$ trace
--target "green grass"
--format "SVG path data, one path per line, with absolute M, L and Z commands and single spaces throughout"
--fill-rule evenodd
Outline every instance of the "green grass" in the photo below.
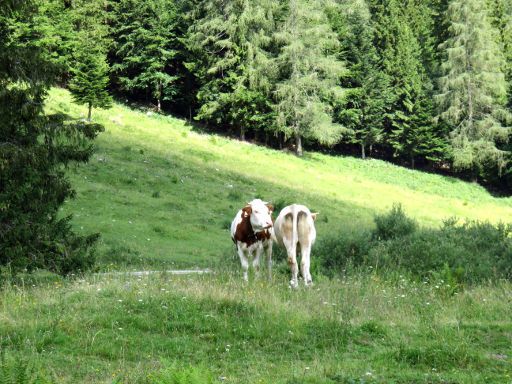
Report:
M 122 383 L 146 383 L 149 377 L 169 367 L 199 367 L 215 378 L 224 377 L 227 383 L 510 383 L 512 372 L 512 304 L 512 288 L 510 284 L 476 287 L 452 296 L 444 285 L 413 283 L 399 279 L 395 282 L 384 282 L 373 276 L 355 276 L 342 280 L 318 280 L 312 289 L 289 290 L 286 276 L 277 275 L 273 284 L 259 279 L 243 285 L 239 275 L 220 274 L 216 276 L 184 277 L 153 275 L 146 277 L 89 277 L 84 280 L 6 287 L 0 294 L 0 346 L 7 349 L 11 357 L 28 357 L 58 383 L 111 383 L 115 379 Z
M 254 145 L 194 131 L 186 122 L 165 116 L 148 116 L 116 104 L 110 111 L 94 111 L 93 117 L 107 128 L 97 140 L 97 150 L 89 164 L 70 169 L 70 177 L 78 192 L 77 199 L 66 202 L 61 215 L 73 213 L 75 230 L 85 233 L 101 231 L 100 262 L 101 269 L 153 268 L 234 264 L 235 271 L 202 276 L 173 276 L 159 273 L 144 277 L 117 275 L 89 275 L 73 279 L 61 279 L 51 275 L 22 276 L 0 289 L 0 348 L 7 357 L 7 373 L 19 361 L 56 383 L 144 383 L 151 384 L 220 383 L 325 384 L 415 383 L 434 384 L 512 383 L 512 285 L 508 282 L 491 282 L 456 292 L 443 281 L 415 282 L 390 274 L 387 281 L 374 274 L 353 272 L 342 280 L 315 276 L 315 285 L 310 289 L 289 290 L 286 264 L 278 264 L 273 283 L 254 278 L 247 284 L 242 283 L 227 229 L 235 213 L 246 201 L 258 196 L 280 205 L 290 202 L 301 202 L 321 213 L 317 225 L 319 240 L 333 233 L 373 225 L 373 214 L 388 210 L 394 202 L 402 203 L 407 213 L 425 226 L 438 226 L 443 218 L 453 217 L 512 222 L 512 200 L 492 198 L 483 188 L 454 179 L 412 171 L 374 160 L 367 161 L 309 153 L 303 159 Z M 50 94 L 47 110 L 67 113 L 73 119 L 85 116 L 85 109 L 70 102 L 69 93 L 55 88 Z
M 154 114 L 150 116 L 115 104 L 109 111 L 95 110 L 92 118 L 106 127 L 96 142 L 97 150 L 89 163 L 71 170 L 70 176 L 78 194 L 76 199 L 67 203 L 63 214 L 73 213 L 75 228 L 82 233 L 101 232 L 102 236 L 99 252 L 102 265 L 141 267 L 151 268 L 169 266 L 212 266 L 225 254 L 232 252 L 228 228 L 235 214 L 248 200 L 257 197 L 276 203 L 300 202 L 321 213 L 317 225 L 319 240 L 328 233 L 359 227 L 372 226 L 373 214 L 387 210 L 395 203 L 401 203 L 407 213 L 426 226 L 438 226 L 442 220 L 452 216 L 482 220 L 512 222 L 512 198 L 494 198 L 482 187 L 455 179 L 401 168 L 382 161 L 330 156 L 309 152 L 303 158 L 239 141 L 197 132 L 183 120 Z M 73 119 L 86 116 L 86 109 L 71 102 L 69 93 L 62 89 L 53 89 L 48 100 L 47 111 L 67 113 Z

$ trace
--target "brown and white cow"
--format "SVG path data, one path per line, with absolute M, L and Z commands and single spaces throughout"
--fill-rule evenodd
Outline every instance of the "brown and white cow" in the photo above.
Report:
M 243 209 L 239 210 L 231 225 L 231 237 L 237 248 L 243 271 L 244 280 L 248 281 L 249 258 L 253 257 L 252 264 L 256 272 L 259 273 L 260 258 L 262 253 L 266 254 L 269 277 L 271 277 L 272 249 L 271 229 L 273 224 L 271 216 L 273 211 L 272 205 L 259 199 L 255 199 L 247 204 Z
M 298 285 L 297 245 L 300 245 L 301 259 L 301 273 L 306 286 L 312 284 L 312 280 L 310 272 L 310 258 L 311 248 L 316 238 L 316 231 L 314 222 L 318 213 L 311 213 L 309 209 L 304 205 L 292 204 L 282 209 L 274 224 L 274 228 L 275 240 L 287 250 L 288 264 L 290 265 L 292 276 L 290 284 L 295 289 Z

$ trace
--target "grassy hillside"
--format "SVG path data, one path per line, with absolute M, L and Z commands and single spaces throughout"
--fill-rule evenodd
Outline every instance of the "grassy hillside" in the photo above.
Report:
M 196 131 L 183 120 L 134 111 L 119 104 L 107 111 L 95 110 L 92 117 L 106 128 L 97 141 L 97 151 L 90 163 L 72 170 L 70 175 L 78 193 L 77 200 L 69 201 L 63 213 L 74 213 L 75 228 L 86 233 L 93 231 L 101 232 L 100 256 L 104 264 L 115 263 L 149 268 L 171 264 L 183 266 L 209 266 L 233 248 L 229 238 L 228 226 L 238 209 L 247 201 L 257 197 L 276 203 L 301 202 L 320 212 L 318 227 L 319 239 L 326 234 L 352 227 L 372 225 L 372 214 L 388 209 L 395 202 L 401 203 L 409 215 L 419 220 L 423 225 L 436 226 L 444 219 L 452 216 L 482 220 L 512 222 L 512 198 L 493 198 L 480 186 L 441 176 L 428 174 L 397 167 L 381 161 L 328 156 L 310 152 L 303 158 L 258 146 Z M 46 109 L 68 114 L 71 119 L 85 117 L 86 108 L 72 103 L 68 91 L 53 88 Z
M 410 281 L 397 273 L 381 274 L 354 271 L 342 278 L 315 277 L 315 285 L 309 289 L 288 289 L 288 272 L 282 274 L 277 267 L 272 282 L 254 278 L 243 284 L 238 270 L 201 276 L 180 276 L 158 273 L 143 277 L 119 274 L 93 274 L 65 280 L 51 275 L 22 276 L 0 288 L 0 382 L 7 381 L 4 373 L 26 363 L 53 383 L 156 384 L 211 384 L 215 383 L 252 384 L 405 384 L 512 383 L 512 284 L 500 281 L 470 287 L 452 286 L 435 274 L 423 281 Z M 256 196 L 281 204 L 293 201 L 305 203 L 321 213 L 317 227 L 320 239 L 335 231 L 371 226 L 373 214 L 399 202 L 425 226 L 437 226 L 442 218 L 455 215 L 479 220 L 512 221 L 511 199 L 495 199 L 478 186 L 443 177 L 411 171 L 380 162 L 310 154 L 303 159 L 245 143 L 195 132 L 181 120 L 158 116 L 148 116 L 117 105 L 111 110 L 94 114 L 107 128 L 97 141 L 98 150 L 90 163 L 70 171 L 79 198 L 67 203 L 61 214 L 75 213 L 74 224 L 78 231 L 103 233 L 100 246 L 101 268 L 127 268 L 213 265 L 233 251 L 227 228 L 234 214 L 248 200 Z M 53 89 L 47 109 L 67 113 L 73 119 L 84 115 L 86 110 L 71 103 L 67 91 Z M 195 371 L 196 379 L 183 378 Z

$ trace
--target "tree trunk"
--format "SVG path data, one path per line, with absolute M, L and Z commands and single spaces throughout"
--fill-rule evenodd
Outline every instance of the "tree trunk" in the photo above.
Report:
M 298 133 L 295 134 L 296 148 L 296 152 L 297 156 L 303 156 L 303 153 L 301 135 Z
M 366 157 L 365 150 L 365 146 L 362 142 L 361 147 L 361 155 L 362 159 L 365 159 Z
M 240 140 L 245 141 L 245 129 L 244 127 L 240 127 Z
M 162 86 L 161 82 L 159 82 L 158 87 L 157 105 L 157 112 L 160 113 L 161 111 L 161 106 L 162 90 Z
M 370 144 L 369 149 L 369 155 L 372 156 L 373 146 L 373 144 Z
M 89 103 L 88 106 L 88 114 L 87 121 L 91 122 L 89 121 L 91 121 L 92 107 L 92 103 Z
M 415 169 L 415 159 L 413 155 L 411 155 L 411 168 L 414 169 Z

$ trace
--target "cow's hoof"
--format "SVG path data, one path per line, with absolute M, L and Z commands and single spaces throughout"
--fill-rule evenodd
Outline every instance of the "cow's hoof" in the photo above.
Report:
M 290 280 L 290 284 L 289 282 L 290 288 L 296 289 L 297 287 L 298 289 L 298 282 L 294 280 Z
M 307 280 L 306 282 L 305 280 L 305 285 L 306 287 L 310 287 L 314 285 L 312 281 L 313 280 Z

